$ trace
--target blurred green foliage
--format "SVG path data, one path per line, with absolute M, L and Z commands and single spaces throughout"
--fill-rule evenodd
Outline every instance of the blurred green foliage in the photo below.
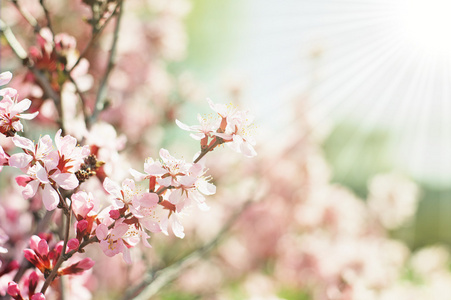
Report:
M 371 131 L 360 131 L 358 124 L 344 122 L 335 127 L 323 144 L 324 153 L 333 171 L 332 181 L 346 186 L 362 199 L 366 199 L 368 191 L 367 185 L 373 176 L 379 173 L 388 172 L 394 170 L 394 165 L 390 158 L 389 146 L 390 132 L 378 129 Z M 392 233 L 393 237 L 403 240 L 407 245 L 413 249 L 428 245 L 440 243 L 451 245 L 451 187 L 443 187 L 433 186 L 416 180 L 421 192 L 420 197 L 421 199 L 414 222 Z
M 323 145 L 324 150 L 327 161 L 331 164 L 333 171 L 333 176 L 332 181 L 346 186 L 352 189 L 360 198 L 366 198 L 368 180 L 378 173 L 387 172 L 392 169 L 392 164 L 390 160 L 388 151 L 389 133 L 382 130 L 367 131 L 359 130 L 358 124 L 354 124 L 347 122 L 342 122 L 336 126 L 325 141 Z

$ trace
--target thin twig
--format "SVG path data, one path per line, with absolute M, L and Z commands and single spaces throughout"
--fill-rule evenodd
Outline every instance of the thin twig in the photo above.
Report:
M 85 98 L 84 93 L 79 89 L 78 85 L 70 73 L 68 73 L 68 77 L 75 87 L 77 93 L 80 99 L 82 106 L 82 110 L 85 124 L 87 129 L 89 129 L 91 125 L 88 112 L 87 102 Z
M 211 252 L 227 234 L 237 219 L 246 209 L 254 201 L 248 200 L 238 209 L 235 212 L 229 219 L 218 233 L 212 240 L 203 246 L 195 250 L 177 262 L 165 268 L 155 271 L 149 272 L 142 282 L 137 286 L 130 290 L 124 295 L 123 300 L 127 300 L 131 299 L 136 300 L 147 300 L 158 292 L 164 286 L 178 277 L 182 271 L 186 269 Z
M 27 53 L 16 38 L 15 36 L 9 27 L 0 19 L 0 28 L 6 40 L 17 57 L 23 61 L 27 60 Z
M 91 116 L 91 123 L 95 122 L 100 112 L 104 107 L 104 103 L 106 96 L 106 91 L 108 79 L 111 72 L 114 66 L 115 54 L 116 56 L 117 43 L 119 35 L 119 30 L 122 16 L 123 12 L 123 1 L 121 1 L 118 8 L 117 14 L 118 14 L 115 26 L 113 38 L 110 53 L 106 70 L 100 84 L 95 103 L 93 112 Z
M 36 19 L 27 11 L 22 8 L 19 4 L 17 0 L 11 0 L 11 1 L 15 6 L 19 12 L 24 18 L 33 28 L 35 32 L 39 32 L 41 28 Z
M 200 161 L 206 154 L 214 149 L 214 148 L 224 142 L 216 137 L 216 140 L 212 145 L 207 148 L 202 150 L 199 156 L 195 159 L 193 163 L 196 163 Z
M 47 27 L 48 27 L 52 34 L 52 38 L 54 38 L 55 35 L 54 32 L 51 21 L 50 17 L 49 12 L 45 4 L 44 5 L 44 0 L 40 0 L 40 4 L 42 7 L 44 11 L 47 23 Z
M 22 60 L 23 64 L 31 71 L 34 76 L 37 82 L 43 90 L 46 95 L 53 100 L 58 112 L 59 116 L 57 123 L 62 130 L 64 135 L 65 130 L 63 122 L 63 113 L 60 95 L 53 89 L 48 79 L 45 74 L 35 67 L 32 63 L 28 58 L 27 53 L 17 40 L 14 35 L 10 28 L 1 20 L 0 21 L 1 30 L 6 40 L 17 57 Z
M 42 288 L 41 289 L 41 293 L 45 295 L 45 292 L 49 286 L 53 281 L 57 275 L 59 267 L 60 267 L 62 263 L 68 259 L 65 254 L 66 254 L 67 243 L 68 243 L 70 231 L 71 223 L 71 215 L 72 215 L 71 211 L 65 211 L 64 215 L 66 216 L 65 225 L 65 229 L 63 246 L 61 254 L 53 268 L 50 274 L 46 279 Z
M 69 71 L 70 72 L 79 64 L 82 58 L 84 58 L 87 52 L 95 41 L 100 35 L 109 22 L 113 19 L 117 12 L 123 0 L 121 0 L 115 7 L 112 14 L 108 17 L 102 25 L 98 28 L 95 26 L 92 27 L 92 33 L 90 39 L 87 44 L 84 48 L 82 52 L 80 54 L 77 60 L 74 65 L 73 65 Z

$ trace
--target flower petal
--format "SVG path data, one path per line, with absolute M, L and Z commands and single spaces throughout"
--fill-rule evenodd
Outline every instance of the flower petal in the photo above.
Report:
M 49 211 L 56 209 L 59 202 L 59 198 L 57 192 L 49 185 L 51 184 L 46 184 L 43 189 L 42 198 L 45 208 Z

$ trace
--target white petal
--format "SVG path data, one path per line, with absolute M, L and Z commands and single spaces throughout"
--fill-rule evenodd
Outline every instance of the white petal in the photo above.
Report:
M 23 190 L 22 194 L 24 197 L 24 198 L 28 199 L 34 196 L 36 193 L 39 186 L 39 181 L 37 180 L 33 180 L 26 185 L 24 190 Z
M 19 168 L 21 169 L 27 167 L 29 163 L 33 160 L 33 157 L 24 153 L 19 153 L 12 155 L 9 159 L 9 166 Z
M 131 168 L 130 167 L 129 171 L 131 175 L 136 179 L 134 180 L 140 181 L 144 180 L 147 176 L 147 175 Z
M 28 120 L 34 119 L 39 113 L 40 112 L 36 112 L 32 113 L 26 114 L 21 114 L 20 113 L 19 118 L 23 119 Z
M 20 147 L 18 148 L 26 149 L 34 153 L 35 147 L 34 148 L 34 143 L 30 140 L 26 138 L 22 137 L 18 135 L 15 135 L 12 139 L 13 142 L 15 146 Z
M 54 181 L 62 188 L 66 190 L 71 190 L 76 188 L 79 184 L 79 182 L 75 174 L 69 173 L 60 173 L 51 176 Z
M 180 221 L 178 219 L 174 213 L 171 217 L 172 221 L 172 229 L 174 234 L 178 237 L 182 239 L 183 239 L 185 235 L 184 230 L 184 228 Z
M 9 83 L 12 78 L 12 73 L 8 71 L 0 73 L 0 86 L 4 85 L 8 83 Z
M 190 131 L 192 130 L 191 127 L 183 123 L 176 119 L 175 121 L 177 125 L 178 126 L 183 130 Z
M 28 109 L 31 105 L 31 100 L 27 99 L 25 99 L 15 104 L 13 110 L 10 112 L 15 115 L 16 114 L 20 113 Z
M 59 202 L 59 197 L 57 193 L 50 185 L 51 184 L 46 184 L 44 187 L 43 193 L 42 194 L 42 198 L 45 208 L 49 211 L 55 210 Z
M 110 194 L 117 198 L 122 199 L 122 195 L 120 186 L 107 177 L 106 177 L 103 183 L 103 186 L 106 191 Z

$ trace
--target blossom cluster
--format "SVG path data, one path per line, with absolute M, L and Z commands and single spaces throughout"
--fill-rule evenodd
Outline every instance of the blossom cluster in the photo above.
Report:
M 0 133 L 1 133 L 9 137 L 14 136 L 15 133 L 23 131 L 23 126 L 19 119 L 24 119 L 29 120 L 34 118 L 39 112 L 35 112 L 30 114 L 24 114 L 23 112 L 27 110 L 30 106 L 32 102 L 28 99 L 24 99 L 18 102 L 18 93 L 16 89 L 10 88 L 2 88 L 0 91 L 0 95 L 2 98 L 0 102 Z M 4 72 L 0 74 L 0 87 L 10 82 L 12 76 L 12 72 Z M 0 158 L 0 160 L 5 158 Z
M 15 148 L 11 155 L 1 148 L 2 165 L 19 169 L 23 174 L 15 177 L 16 184 L 21 187 L 23 199 L 40 199 L 46 211 L 51 212 L 60 208 L 70 226 L 71 215 L 74 219 L 72 239 L 69 228 L 63 239 L 49 246 L 53 235 L 41 233 L 30 238 L 29 247 L 23 250 L 23 256 L 41 273 L 31 272 L 27 280 L 20 284 L 25 288 L 21 289 L 16 281 L 9 281 L 5 291 L 15 299 L 23 299 L 24 289 L 30 299 L 45 299 L 44 293 L 35 293 L 39 281 L 44 281 L 41 291 L 45 292 L 50 276 L 76 275 L 92 268 L 94 262 L 91 258 L 80 259 L 65 266 L 61 264 L 84 252 L 87 245 L 97 243 L 106 256 L 112 257 L 121 252 L 126 263 L 132 263 L 130 250 L 141 242 L 146 247 L 151 247 L 149 240 L 151 234 L 161 232 L 168 235 L 170 228 L 176 237 L 183 238 L 185 234 L 182 219 L 193 205 L 206 212 L 209 208 L 204 197 L 215 194 L 216 188 L 207 172 L 204 156 L 220 144 L 230 143 L 233 149 L 249 157 L 255 156 L 254 141 L 246 132 L 251 125 L 251 118 L 248 113 L 208 101 L 212 109 L 218 114 L 217 118 L 207 125 L 202 118 L 200 126 L 188 126 L 177 120 L 177 124 L 183 129 L 196 132 L 191 135 L 200 141 L 201 150 L 191 162 L 176 158 L 166 149 L 160 149 L 158 161 L 147 157 L 143 167 L 143 172 L 130 168 L 129 173 L 134 178 L 124 178 L 120 185 L 105 168 L 111 161 L 111 157 L 106 157 L 106 161 L 100 161 L 96 155 L 101 155 L 102 151 L 117 152 L 116 142 L 104 143 L 106 126 L 99 123 L 83 136 L 86 145 L 81 146 L 76 138 L 70 135 L 63 135 L 62 128 L 58 130 L 53 138 L 47 134 L 40 137 L 36 142 L 15 133 L 24 130 L 19 118 L 30 119 L 38 113 L 27 115 L 22 113 L 30 106 L 30 100 L 23 100 L 18 104 L 8 96 L 18 94 L 2 89 L 2 103 L 13 103 L 15 107 L 6 105 L 3 119 L 8 129 L 3 132 Z M 103 188 L 104 192 L 100 194 L 86 190 L 94 176 Z M 2 270 L 6 274 L 15 274 L 21 267 L 13 260 Z M 0 250 L 5 253 L 9 250 L 3 246 L 8 240 L 8 236 L 2 233 Z M 1 73 L 2 83 L 7 83 L 11 78 L 11 73 Z M 96 135 L 96 131 L 102 132 L 103 139 Z M 116 133 L 110 136 L 115 140 Z

